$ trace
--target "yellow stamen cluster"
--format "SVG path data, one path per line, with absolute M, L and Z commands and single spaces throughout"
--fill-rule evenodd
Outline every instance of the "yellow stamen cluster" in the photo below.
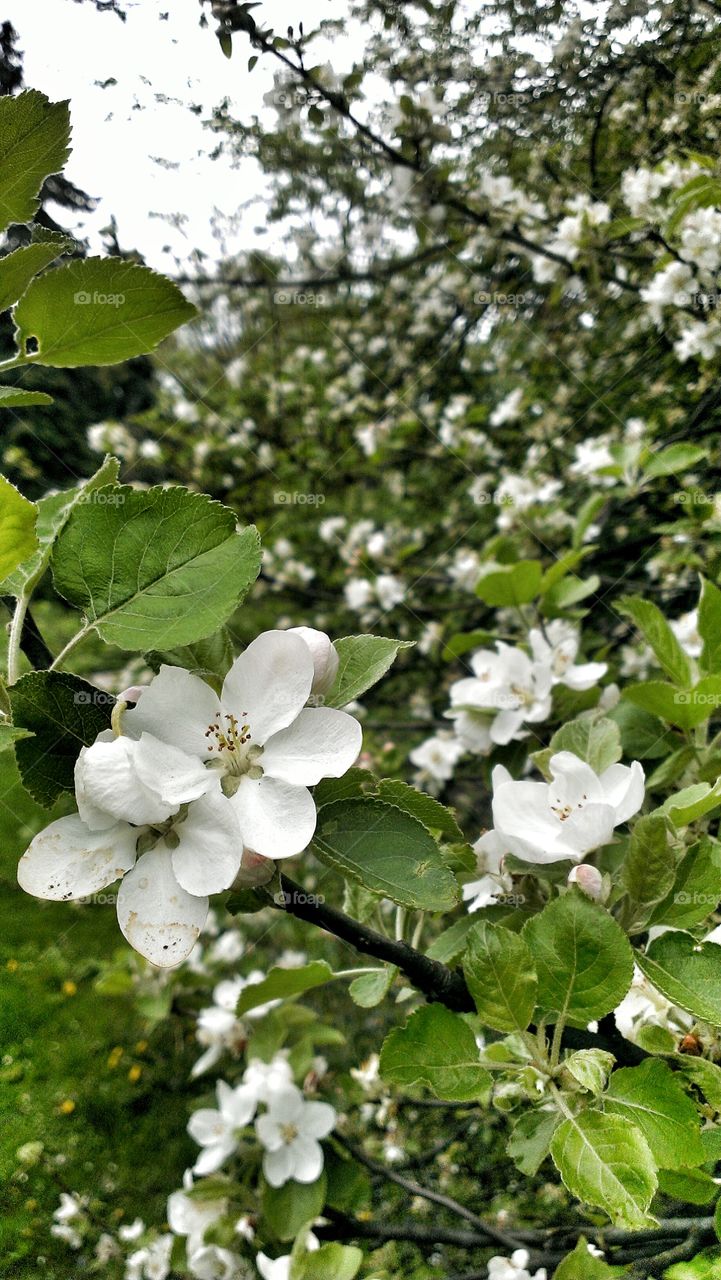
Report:
M 216 741 L 215 745 L 209 744 L 207 749 L 210 753 L 216 750 L 220 752 L 236 752 L 238 748 L 247 744 L 251 739 L 250 725 L 246 723 L 240 724 L 237 718 L 231 713 L 222 713 L 219 709 L 217 722 L 211 723 L 205 733 L 205 738 L 214 737 Z M 243 719 L 247 716 L 247 712 L 242 712 Z M 226 720 L 227 726 L 221 723 Z

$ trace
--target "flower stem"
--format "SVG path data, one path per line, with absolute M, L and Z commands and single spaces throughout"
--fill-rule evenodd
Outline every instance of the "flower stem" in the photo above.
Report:
M 19 677 L 20 651 L 20 641 L 30 598 L 27 593 L 23 593 L 17 600 L 10 628 L 7 659 L 7 666 L 8 684 L 13 685 Z
M 64 662 L 66 658 L 75 648 L 88 634 L 91 629 L 91 626 L 85 626 L 72 637 L 52 663 L 49 669 L 54 671 Z

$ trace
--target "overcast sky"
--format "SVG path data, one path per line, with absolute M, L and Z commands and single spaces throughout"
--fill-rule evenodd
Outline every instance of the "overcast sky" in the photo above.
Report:
M 220 249 L 214 229 L 255 194 L 262 195 L 262 179 L 251 163 L 236 171 L 224 158 L 213 162 L 206 156 L 216 140 L 186 104 L 201 103 L 205 114 L 226 95 L 232 100 L 236 117 L 246 120 L 262 109 L 262 95 L 272 86 L 272 67 L 264 59 L 248 74 L 249 43 L 238 35 L 235 54 L 230 62 L 222 54 L 212 29 L 200 30 L 198 0 L 126 0 L 127 22 L 110 13 L 98 13 L 90 3 L 76 4 L 69 0 L 4 0 L 3 14 L 19 32 L 27 85 L 42 90 L 52 98 L 70 98 L 73 122 L 73 154 L 65 172 L 77 185 L 100 200 L 98 211 L 77 228 L 98 247 L 97 231 L 115 215 L 123 248 L 139 248 L 151 265 L 172 271 L 174 254 L 183 259 L 196 247 L 217 258 Z M 240 230 L 229 240 L 230 249 L 249 248 L 262 221 L 262 200 L 243 215 Z M 260 11 L 282 32 L 299 17 L 298 0 L 273 0 Z M 339 0 L 302 0 L 302 16 L 307 29 L 319 18 L 339 15 Z M 334 68 L 350 66 L 350 52 L 344 57 L 337 43 L 333 47 Z M 153 214 L 184 215 L 183 225 L 174 229 Z M 323 61 L 330 51 L 319 46 L 316 61 Z M 112 78 L 118 82 L 103 89 L 102 83 Z M 162 21 L 159 15 L 170 10 L 170 20 Z

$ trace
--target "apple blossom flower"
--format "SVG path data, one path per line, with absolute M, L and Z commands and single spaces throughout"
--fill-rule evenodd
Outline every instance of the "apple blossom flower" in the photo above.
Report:
M 174 745 L 191 761 L 204 761 L 218 778 L 236 816 L 246 848 L 270 859 L 292 856 L 308 846 L 316 825 L 315 805 L 307 788 L 325 777 L 341 777 L 359 756 L 362 736 L 359 723 L 345 712 L 326 707 L 305 707 L 315 678 L 314 660 L 307 644 L 296 634 L 272 630 L 259 635 L 235 661 L 225 679 L 220 699 L 207 683 L 180 668 L 163 666 L 135 708 L 125 714 L 123 731 L 140 742 L 145 732 Z
M 170 1261 L 173 1242 L 173 1236 L 167 1233 L 160 1236 L 150 1244 L 136 1251 L 129 1256 L 126 1262 L 125 1280 L 167 1280 L 171 1270 Z
M 666 1027 L 679 1034 L 686 1032 L 693 1024 L 693 1017 L 675 1006 L 652 985 L 638 967 L 634 965 L 634 973 L 631 988 L 614 1012 L 614 1016 L 619 1032 L 625 1038 L 635 1042 L 640 1030 L 645 1026 L 651 1024 Z
M 193 1167 L 193 1173 L 200 1177 L 218 1171 L 237 1148 L 239 1131 L 251 1122 L 257 1109 L 257 1098 L 254 1090 L 246 1084 L 231 1088 L 225 1081 L 219 1080 L 216 1086 L 218 1108 L 199 1108 L 190 1118 L 187 1128 L 189 1135 L 203 1148 Z
M 269 1063 L 256 1058 L 251 1059 L 243 1075 L 243 1084 L 252 1090 L 259 1102 L 267 1103 L 275 1091 L 293 1084 L 293 1074 L 287 1058 L 280 1052 Z
M 272 1259 L 261 1251 L 256 1257 L 257 1268 L 264 1280 L 290 1280 L 290 1271 L 292 1259 L 290 1255 L 285 1255 L 276 1259 Z M 320 1247 L 317 1237 L 310 1231 L 306 1238 L 305 1245 L 307 1252 L 317 1251 Z
M 693 609 L 675 620 L 671 620 L 669 624 L 674 634 L 687 655 L 693 658 L 699 658 L 704 644 L 698 630 L 698 609 Z
M 593 663 L 575 664 L 580 642 L 579 632 L 574 626 L 560 619 L 556 619 L 546 624 L 545 629 L 532 629 L 528 635 L 533 657 L 536 662 L 550 667 L 552 684 L 562 684 L 574 690 L 581 691 L 591 688 L 605 675 L 608 668 L 606 663 Z
M 507 850 L 495 831 L 487 831 L 472 845 L 477 857 L 477 869 L 481 874 L 478 878 L 465 884 L 462 890 L 463 899 L 469 902 L 468 911 L 472 912 L 486 907 L 496 902 L 498 898 L 511 892 L 513 885 L 512 878 L 501 870 L 502 860 Z
M 247 1276 L 247 1272 L 240 1258 L 230 1250 L 211 1243 L 202 1247 L 188 1257 L 188 1268 L 191 1276 L 196 1280 L 243 1280 Z
M 636 761 L 629 767 L 614 763 L 599 776 L 572 752 L 563 751 L 552 756 L 549 765 L 552 782 L 514 781 L 506 768 L 499 764 L 493 771 L 493 807 L 494 829 L 499 846 L 528 862 L 544 864 L 567 859 L 578 863 L 584 854 L 609 842 L 616 826 L 626 821 L 638 811 L 644 799 L 645 780 L 642 765 Z
M 267 1113 L 256 1119 L 256 1133 L 265 1150 L 263 1161 L 263 1172 L 271 1187 L 280 1187 L 291 1179 L 304 1183 L 315 1182 L 323 1169 L 323 1153 L 319 1140 L 327 1136 L 335 1126 L 337 1112 L 327 1103 L 305 1100 L 300 1090 L 295 1085 L 288 1085 L 270 1094 Z
M 214 1199 L 196 1199 L 187 1194 L 193 1187 L 192 1171 L 186 1170 L 183 1180 L 183 1188 L 170 1194 L 167 1203 L 167 1220 L 173 1235 L 186 1237 L 188 1256 L 198 1251 L 205 1243 L 204 1237 L 207 1229 L 226 1213 L 228 1203 L 225 1197 Z
M 490 1259 L 487 1265 L 489 1280 L 546 1280 L 547 1273 L 545 1268 L 538 1269 L 532 1277 L 528 1269 L 530 1258 L 529 1252 L 524 1249 L 514 1250 L 510 1258 L 495 1256 Z
M 462 744 L 450 733 L 441 732 L 425 740 L 410 752 L 409 760 L 420 770 L 417 776 L 418 783 L 435 792 L 440 790 L 443 784 L 452 778 L 455 765 L 465 752 Z
M 472 655 L 470 662 L 474 675 L 456 682 L 451 688 L 451 708 L 445 713 L 448 718 L 454 718 L 463 711 L 494 713 L 489 730 L 492 743 L 503 744 L 524 736 L 522 725 L 546 720 L 550 714 L 552 676 L 548 663 L 535 661 L 521 649 L 497 641 L 497 652 L 482 649 Z

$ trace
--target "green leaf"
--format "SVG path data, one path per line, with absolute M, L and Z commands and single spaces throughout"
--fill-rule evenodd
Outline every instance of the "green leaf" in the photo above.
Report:
M 489 1073 L 482 1067 L 474 1034 L 464 1019 L 438 1003 L 417 1008 L 403 1028 L 395 1028 L 385 1039 L 380 1056 L 380 1072 L 385 1081 L 406 1089 L 425 1084 L 437 1097 L 450 1101 L 472 1101 L 484 1093 L 491 1085 Z
M 38 545 L 36 526 L 38 507 L 26 499 L 19 492 L 4 476 L 0 476 L 0 579 L 6 578 L 17 566 L 37 549 Z
M 665 924 L 684 929 L 704 921 L 721 900 L 721 843 L 705 834 L 688 849 L 677 871 L 674 884 L 666 898 L 656 906 L 648 920 L 648 924 Z
M 352 982 L 349 988 L 349 994 L 356 1005 L 363 1008 L 373 1008 L 382 1002 L 390 990 L 398 971 L 395 966 L 389 966 L 377 972 L 360 975 Z
M 620 728 L 623 753 L 629 759 L 656 759 L 667 755 L 678 743 L 679 739 L 675 738 L 658 716 L 649 713 L 625 701 L 621 701 L 618 705 L 608 712 L 608 718 L 616 722 Z
M 719 1187 L 710 1175 L 701 1169 L 694 1169 L 659 1170 L 659 1191 L 675 1199 L 688 1203 L 699 1205 L 708 1205 L 718 1196 Z
M 263 981 L 249 985 L 241 992 L 236 1009 L 236 1016 L 240 1018 L 245 1013 L 270 1001 L 297 996 L 332 980 L 334 976 L 332 970 L 325 961 L 315 961 L 301 967 L 287 968 L 273 967 Z
M 476 594 L 488 605 L 495 607 L 517 606 L 532 601 L 541 592 L 542 574 L 542 567 L 539 561 L 531 560 L 523 560 L 485 575 L 480 580 L 475 589 Z
M 667 798 L 661 809 L 669 818 L 676 828 L 684 827 L 704 816 L 721 806 L 721 778 L 712 786 L 706 783 L 694 784 Z
M 9 693 L 15 726 L 29 731 L 34 737 L 16 742 L 15 748 L 17 761 L 24 786 L 39 803 L 48 807 L 64 792 L 74 793 L 74 765 L 82 747 L 92 745 L 99 732 L 109 727 L 114 697 L 69 674 L 46 671 L 26 674 L 9 689 Z
M 703 641 L 703 647 L 699 662 L 701 669 L 708 673 L 721 673 L 721 592 L 718 587 L 703 579 L 698 611 L 698 631 Z
M 371 635 L 343 637 L 333 643 L 339 657 L 339 668 L 334 685 L 325 699 L 325 705 L 338 708 L 343 706 L 359 697 L 382 678 L 394 662 L 399 652 L 412 646 L 412 642 L 399 641 Z
M 106 456 L 98 471 L 87 480 L 67 491 L 61 491 L 42 498 L 37 502 L 37 521 L 36 530 L 39 547 L 29 558 L 23 560 L 16 570 L 0 583 L 0 588 L 5 593 L 18 595 L 38 582 L 49 564 L 53 543 L 77 503 L 89 501 L 92 493 L 107 483 L 116 483 L 119 465 L 116 459 Z
M 379 782 L 378 793 L 381 799 L 406 811 L 416 818 L 428 829 L 452 841 L 463 840 L 463 834 L 453 814 L 448 808 L 432 797 L 399 780 L 388 780 Z
M 28 90 L 15 97 L 7 96 L 0 98 L 0 232 L 13 223 L 25 223 L 33 217 L 39 206 L 38 194 L 45 178 L 62 170 L 69 154 L 70 130 L 68 102 L 51 103 L 45 95 L 35 90 Z
M 439 935 L 428 948 L 426 953 L 428 957 L 446 964 L 452 963 L 464 953 L 467 943 L 468 935 L 478 922 L 475 913 L 465 915 L 456 921 Z
M 630 618 L 634 623 L 647 643 L 652 649 L 659 663 L 670 680 L 684 689 L 693 682 L 693 667 L 689 659 L 660 609 L 650 601 L 637 597 L 622 597 L 616 606 L 619 612 Z
M 676 855 L 669 842 L 667 820 L 661 815 L 651 814 L 640 817 L 634 825 L 621 875 L 622 884 L 628 894 L 628 899 L 624 906 L 623 923 L 626 931 L 632 934 L 640 931 L 650 919 L 654 909 L 669 893 L 674 883 L 676 871 Z
M 369 798 L 336 802 L 323 807 L 318 816 L 318 824 L 311 848 L 321 860 L 376 894 L 380 894 L 403 906 L 432 911 L 450 910 L 458 901 L 459 891 L 456 879 L 446 866 L 436 843 L 425 827 L 409 814 L 378 799 Z
M 532 955 L 523 938 L 507 929 L 480 921 L 470 933 L 463 963 L 464 974 L 479 1015 L 484 1024 L 498 1031 L 524 1031 L 530 1023 L 535 1005 L 538 985 Z
M 303 1184 L 291 1180 L 279 1188 L 273 1188 L 264 1183 L 262 1195 L 262 1212 L 264 1220 L 278 1239 L 285 1242 L 294 1239 L 305 1224 L 319 1217 L 325 1203 L 327 1184 L 325 1171 L 315 1183 Z
M 563 751 L 570 751 L 588 764 L 598 775 L 622 758 L 622 750 L 620 732 L 617 724 L 606 718 L 597 718 L 591 715 L 581 717 L 568 723 L 555 732 L 551 739 L 550 748 L 552 754 Z
M 659 451 L 652 455 L 644 470 L 644 478 L 649 479 L 670 476 L 689 469 L 695 466 L 707 456 L 707 451 L 701 447 L 679 442 Z
M 541 1109 L 523 1112 L 515 1123 L 507 1144 L 507 1152 L 521 1172 L 529 1176 L 534 1176 L 550 1152 L 550 1145 L 554 1134 L 562 1121 L 560 1113 L 554 1109 Z
M 95 491 L 93 501 L 76 506 L 58 540 L 52 556 L 53 577 L 59 594 L 86 614 L 87 622 L 108 642 L 130 650 L 160 649 L 193 643 L 214 632 L 238 606 L 260 569 L 259 535 L 252 526 L 237 533 L 234 512 L 205 496 L 178 488 L 137 491 L 128 486 L 106 487 Z
M 673 1003 L 714 1026 L 721 1026 L 721 946 L 713 942 L 697 943 L 693 936 L 683 931 L 674 931 L 663 934 L 652 942 L 646 953 L 635 952 L 636 961 L 649 981 Z
M 553 1280 L 613 1280 L 615 1273 L 603 1259 L 596 1257 L 589 1253 L 586 1237 L 581 1236 L 578 1241 L 574 1250 L 563 1259 L 554 1273 Z
M 573 1053 L 564 1060 L 563 1066 L 584 1089 L 594 1094 L 600 1094 L 605 1087 L 609 1075 L 615 1064 L 615 1058 L 611 1053 L 598 1049 L 584 1049 Z
M 155 650 L 145 654 L 145 658 L 152 670 L 157 673 L 162 665 L 176 666 L 187 670 L 212 684 L 219 693 L 224 678 L 233 662 L 234 654 L 232 637 L 227 627 L 223 626 L 218 631 L 191 644 L 164 651 Z
M 586 579 L 582 579 L 575 575 L 569 575 L 557 583 L 545 594 L 543 602 L 543 613 L 547 616 L 558 616 L 599 590 L 600 582 L 599 575 L 593 574 Z
M 613 1073 L 603 1100 L 604 1111 L 628 1120 L 639 1128 L 646 1139 L 656 1164 L 660 1168 L 674 1169 L 680 1166 L 695 1166 L 704 1162 L 705 1156 L 700 1137 L 700 1121 L 697 1109 L 668 1066 L 658 1059 L 648 1059 L 636 1067 L 623 1068 Z
M 65 249 L 70 247 L 70 241 L 64 241 L 60 244 L 53 242 L 45 243 L 41 242 L 27 245 L 20 248 L 0 259 L 0 312 L 5 311 L 18 300 L 37 273 L 52 263 Z
M 623 690 L 623 697 L 645 710 L 685 729 L 691 729 L 709 718 L 721 702 L 721 676 L 714 675 L 705 677 L 692 689 L 680 690 L 672 684 L 659 681 L 650 681 L 640 685 L 630 686 Z
M 633 972 L 633 954 L 627 938 L 615 920 L 600 906 L 574 888 L 552 902 L 524 925 L 522 934 L 534 959 L 538 978 L 538 1008 L 546 1018 L 566 1018 L 573 1024 L 584 1027 L 591 1021 L 602 1017 L 616 1008 L 630 988 Z
M 160 341 L 196 315 L 196 309 L 172 282 L 144 266 L 116 258 L 89 258 L 76 260 L 34 279 L 15 309 L 16 339 L 19 350 L 27 354 L 32 350 L 32 363 L 61 368 L 114 364 L 152 351 Z
M 639 1129 L 618 1117 L 590 1110 L 565 1120 L 555 1134 L 551 1144 L 551 1154 L 567 1189 L 582 1202 L 603 1209 L 616 1225 L 630 1229 L 651 1225 L 648 1209 L 658 1183 L 653 1158 L 646 1141 Z
M 42 392 L 25 390 L 19 387 L 0 386 L 0 409 L 21 408 L 39 405 L 48 405 L 53 403 L 52 397 Z
M 330 1276 L 335 1280 L 354 1280 L 364 1259 L 362 1251 L 355 1246 L 346 1246 L 336 1243 L 324 1244 L 320 1249 L 309 1252 L 295 1262 L 295 1269 L 291 1269 L 292 1280 L 328 1280 Z
M 721 1067 L 707 1059 L 690 1055 L 677 1053 L 674 1058 L 674 1064 L 677 1070 L 685 1076 L 703 1095 L 706 1101 L 715 1113 L 721 1115 Z

